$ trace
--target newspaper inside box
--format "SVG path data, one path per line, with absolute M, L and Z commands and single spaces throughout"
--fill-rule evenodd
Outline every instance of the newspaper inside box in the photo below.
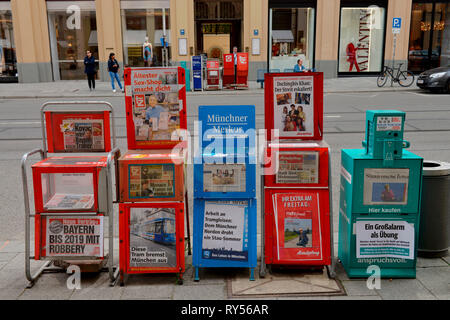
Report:
M 39 214 L 41 212 L 70 211 L 77 211 L 106 212 L 106 157 L 52 157 L 33 165 L 33 172 L 35 188 L 36 210 Z
M 120 183 L 120 202 L 131 202 L 162 201 L 183 201 L 184 193 L 184 177 L 183 166 L 184 162 L 180 153 L 169 150 L 130 150 L 119 159 Z

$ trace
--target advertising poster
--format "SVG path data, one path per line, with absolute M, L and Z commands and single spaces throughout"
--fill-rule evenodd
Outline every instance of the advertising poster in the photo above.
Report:
M 205 208 L 203 225 L 202 256 L 203 259 L 239 261 L 244 262 L 248 261 L 248 201 L 206 201 Z
M 184 108 L 182 100 L 179 100 L 179 91 L 181 88 L 178 84 L 178 68 L 170 68 L 168 69 L 157 69 L 135 70 L 131 70 L 131 83 L 133 99 L 132 100 L 133 106 L 132 110 L 136 141 L 155 141 L 170 140 L 174 137 L 178 139 L 176 130 L 180 128 L 180 111 Z
M 104 142 L 104 128 L 102 119 L 67 119 L 62 121 L 62 123 L 60 127 L 63 134 L 64 146 L 64 150 L 69 151 L 102 151 L 105 149 Z
M 129 237 L 129 262 L 130 268 L 167 267 L 176 267 L 177 263 L 176 250 L 176 231 L 175 208 L 130 208 Z
M 357 258 L 370 258 L 387 257 L 409 259 L 414 259 L 414 226 L 405 221 L 389 221 L 385 220 L 381 221 L 364 221 L 356 221 L 356 252 Z
M 314 103 L 313 99 L 314 85 L 312 76 L 294 77 L 289 77 L 278 77 L 274 78 L 273 86 L 274 94 L 274 129 L 278 129 L 280 137 L 314 137 Z
M 408 200 L 408 193 L 409 169 L 383 169 L 379 168 L 375 169 L 371 168 L 366 168 L 364 171 L 364 180 L 363 203 L 365 205 L 406 205 Z
M 296 192 L 294 193 L 278 193 L 272 195 L 272 201 L 274 208 L 274 213 L 276 233 L 276 247 L 277 255 L 279 260 L 318 260 L 322 259 L 322 247 L 320 229 L 319 196 L 317 193 L 303 192 Z
M 48 216 L 46 219 L 46 237 L 45 254 L 49 257 L 67 256 L 80 257 L 88 256 L 103 257 L 103 216 L 82 218 L 78 217 L 56 217 Z
M 276 174 L 276 183 L 290 184 L 303 183 L 318 183 L 319 167 L 319 152 L 311 151 L 312 152 L 301 151 L 289 152 L 283 151 L 285 152 L 278 152 L 278 170 Z
M 204 164 L 203 171 L 203 186 L 204 192 L 246 192 L 246 164 Z
M 172 164 L 143 164 L 138 165 L 129 165 L 129 198 L 161 198 L 168 197 L 166 198 L 174 197 L 175 193 L 175 166 Z

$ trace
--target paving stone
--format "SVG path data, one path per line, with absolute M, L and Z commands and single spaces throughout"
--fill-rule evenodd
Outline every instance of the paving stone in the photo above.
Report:
M 417 265 L 416 263 L 417 268 L 439 267 L 444 267 L 449 265 L 445 262 L 445 261 L 440 258 L 434 258 L 432 259 L 428 258 L 424 258 L 418 257 L 417 260 Z
M 41 275 L 32 288 L 26 289 L 23 293 L 19 298 L 21 300 L 37 299 L 40 300 L 65 300 L 69 299 L 75 289 L 68 289 L 67 284 L 68 275 L 64 273 L 50 273 Z
M 448 254 L 444 257 L 441 258 L 444 260 L 449 266 L 450 264 L 450 254 Z
M 0 289 L 0 301 L 5 300 L 14 300 L 18 299 L 20 295 L 24 292 L 25 288 L 8 288 L 6 289 Z
M 372 290 L 367 287 L 366 280 L 350 280 L 346 281 L 341 281 L 341 283 L 345 289 L 346 292 L 348 296 L 377 296 L 377 292 L 374 290 Z
M 186 299 L 193 300 L 223 300 L 227 298 L 226 291 L 226 285 L 207 285 L 199 285 L 194 287 L 192 286 L 186 286 L 182 285 L 178 286 L 175 286 L 173 298 L 176 300 L 182 300 Z
M 381 289 L 375 291 L 381 296 L 383 300 L 432 300 L 436 298 L 429 290 L 416 279 L 395 279 L 391 280 L 383 279 L 381 281 Z
M 0 252 L 0 262 L 8 262 L 12 260 L 17 254 L 17 253 L 4 252 Z
M 332 296 L 328 298 L 330 299 L 328 300 L 381 300 L 383 299 L 379 296 Z
M 22 267 L 20 270 L 16 269 L 6 269 L 6 267 L 3 267 L 0 271 L 0 291 L 4 289 L 24 289 L 28 282 L 25 277 L 24 269 Z
M 428 289 L 439 299 L 444 300 L 450 300 L 450 267 L 437 267 L 435 268 L 422 268 L 417 270 L 417 279 Z
M 82 286 L 82 289 L 74 290 L 73 294 L 70 296 L 70 300 L 119 300 L 123 293 L 125 287 L 109 287 L 106 283 L 104 287 L 90 287 L 86 288 Z
M 172 298 L 175 285 L 174 284 L 166 285 L 127 285 L 123 289 L 122 296 L 121 294 L 121 299 L 170 299 Z

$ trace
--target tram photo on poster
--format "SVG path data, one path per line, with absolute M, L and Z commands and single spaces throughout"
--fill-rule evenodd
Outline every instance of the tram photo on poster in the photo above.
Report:
M 176 250 L 176 233 L 175 212 L 175 208 L 136 208 L 130 208 L 130 212 L 129 231 L 130 229 L 129 239 L 130 247 L 129 258 L 130 267 L 176 267 L 177 263 Z

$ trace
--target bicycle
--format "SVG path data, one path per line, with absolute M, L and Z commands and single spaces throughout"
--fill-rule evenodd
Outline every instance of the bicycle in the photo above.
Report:
M 401 67 L 404 63 L 400 63 L 397 68 L 391 68 L 387 66 L 384 66 L 384 68 L 380 75 L 379 75 L 377 79 L 377 83 L 378 87 L 383 87 L 386 83 L 389 76 L 393 82 L 398 82 L 401 86 L 406 87 L 407 87 L 411 86 L 414 81 L 414 74 L 411 72 L 407 70 L 403 71 L 400 71 Z M 394 75 L 394 71 L 397 70 L 397 72 L 395 76 Z

